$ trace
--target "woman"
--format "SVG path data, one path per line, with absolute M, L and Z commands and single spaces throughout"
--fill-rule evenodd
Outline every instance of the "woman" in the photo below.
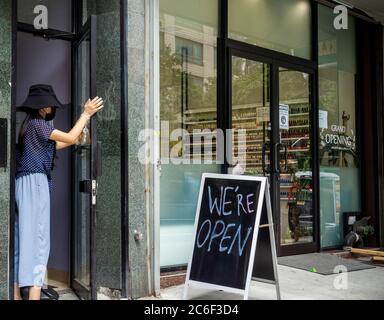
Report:
M 51 86 L 47 85 L 35 85 L 30 88 L 28 97 L 19 110 L 27 113 L 27 117 L 24 122 L 20 132 L 17 153 L 16 176 L 16 198 L 17 208 L 15 238 L 15 300 L 21 300 L 20 288 L 29 287 L 29 300 L 39 300 L 45 277 L 50 247 L 50 208 L 51 176 L 56 150 L 63 149 L 76 144 L 91 117 L 103 108 L 103 100 L 97 97 L 85 103 L 84 110 L 74 127 L 67 133 L 54 128 L 52 121 L 55 117 L 57 108 L 64 107 L 58 100 Z

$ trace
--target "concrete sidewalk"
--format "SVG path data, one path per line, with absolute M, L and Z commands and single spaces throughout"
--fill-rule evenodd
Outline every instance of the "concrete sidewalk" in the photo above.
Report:
M 279 265 L 278 268 L 279 272 L 281 295 L 283 300 L 384 300 L 384 267 L 375 267 L 377 268 L 346 273 L 342 275 L 346 281 L 347 289 L 336 289 L 334 285 L 335 280 L 340 279 L 340 274 L 324 276 L 306 271 Z M 276 292 L 274 286 L 261 283 L 252 283 L 250 293 L 250 299 L 257 300 L 272 300 L 276 299 Z M 242 299 L 242 297 L 237 295 L 220 292 L 204 292 L 191 288 L 190 299 L 225 300 Z M 177 300 L 182 299 L 184 285 L 163 289 L 161 295 L 158 299 L 165 300 Z

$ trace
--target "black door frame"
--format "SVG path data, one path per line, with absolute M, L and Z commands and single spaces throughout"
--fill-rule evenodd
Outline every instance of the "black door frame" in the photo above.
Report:
M 231 100 L 232 90 L 231 85 L 232 79 L 232 56 L 238 56 L 261 62 L 270 65 L 271 79 L 270 87 L 271 119 L 274 123 L 279 123 L 278 112 L 273 112 L 273 106 L 279 106 L 279 66 L 307 73 L 310 75 L 310 96 L 311 110 L 310 114 L 311 128 L 311 150 L 313 177 L 312 175 L 314 224 L 313 243 L 284 246 L 280 246 L 280 214 L 274 215 L 278 256 L 299 254 L 320 251 L 320 221 L 319 198 L 320 193 L 318 153 L 318 59 L 318 32 L 317 18 L 318 6 L 316 1 L 311 1 L 311 59 L 309 60 L 289 55 L 235 40 L 228 38 L 228 0 L 219 0 L 219 26 L 218 49 L 218 82 L 217 99 L 218 103 L 217 114 L 218 128 L 222 129 L 226 137 L 227 129 L 231 129 Z M 277 173 L 271 172 L 271 200 L 273 208 L 280 208 L 280 196 L 277 185 L 279 177 Z M 275 128 L 272 133 L 272 139 L 278 142 L 279 132 L 278 126 L 271 126 Z M 227 158 L 222 168 L 222 172 L 227 174 L 229 165 Z M 273 149 L 271 151 L 271 161 L 275 162 Z M 226 146 L 223 154 L 227 154 Z
M 90 268 L 90 287 L 88 288 L 76 280 L 74 276 L 75 264 L 75 241 L 76 220 L 74 216 L 77 209 L 77 202 L 75 197 L 72 193 L 72 204 L 71 251 L 71 286 L 77 294 L 83 298 L 94 300 L 97 298 L 96 285 L 96 210 L 96 204 L 92 200 L 93 194 L 96 190 L 93 183 L 97 183 L 97 179 L 99 175 L 99 160 L 96 126 L 96 119 L 94 116 L 90 121 L 91 156 L 90 159 L 90 180 L 87 186 L 89 196 L 90 220 L 90 250 L 89 254 Z M 77 100 L 76 94 L 77 88 L 77 74 L 79 66 L 77 51 L 82 42 L 88 38 L 90 45 L 90 57 L 89 61 L 90 79 L 90 95 L 92 98 L 96 96 L 96 52 L 97 45 L 96 28 L 96 16 L 92 15 L 88 20 L 76 37 L 76 41 L 72 42 L 72 104 L 75 104 Z M 76 176 L 76 160 L 73 154 L 72 165 L 72 188 L 76 191 L 75 184 L 79 182 Z M 72 118 L 73 123 L 78 119 Z
M 231 106 L 232 86 L 232 77 L 231 73 L 232 67 L 232 57 L 234 56 L 264 63 L 270 67 L 270 83 L 269 87 L 270 93 L 270 119 L 273 124 L 279 124 L 279 118 L 278 110 L 279 100 L 279 68 L 282 67 L 292 70 L 307 73 L 310 77 L 310 86 L 309 91 L 312 92 L 313 88 L 312 84 L 315 80 L 315 69 L 312 64 L 305 64 L 293 63 L 290 61 L 278 59 L 268 54 L 264 54 L 264 50 L 253 46 L 245 45 L 236 41 L 229 40 L 229 46 L 228 51 L 229 59 L 228 63 L 229 77 L 227 80 L 229 97 L 228 114 L 228 122 L 229 128 L 232 128 L 232 110 Z M 274 220 L 278 250 L 278 255 L 285 255 L 305 253 L 317 251 L 318 247 L 318 226 L 317 221 L 318 215 L 316 209 L 316 195 L 313 196 L 314 228 L 314 243 L 284 246 L 280 246 L 280 214 L 276 214 L 280 209 L 280 200 L 279 173 L 274 169 L 270 171 L 271 193 L 271 200 L 275 215 Z M 279 125 L 272 125 L 271 139 L 276 143 L 279 141 Z M 310 93 L 311 113 L 311 129 L 314 122 L 313 115 L 313 109 L 317 109 L 314 95 Z M 314 153 L 317 145 L 314 140 L 314 132 L 311 130 L 311 157 L 317 156 Z M 276 155 L 274 151 L 274 143 L 270 144 L 271 163 L 277 163 Z M 315 166 L 316 158 L 312 158 L 313 177 L 317 175 Z

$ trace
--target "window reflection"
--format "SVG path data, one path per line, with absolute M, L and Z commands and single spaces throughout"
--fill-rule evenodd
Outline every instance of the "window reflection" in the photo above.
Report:
M 355 21 L 353 17 L 348 18 L 349 23 L 348 30 L 336 31 L 332 26 L 334 16 L 332 10 L 323 6 L 319 6 L 319 133 L 320 139 L 319 143 L 320 169 L 320 204 L 321 226 L 321 244 L 322 248 L 339 246 L 343 244 L 343 212 L 356 212 L 361 210 L 360 187 L 360 172 L 359 155 L 357 145 L 356 106 L 355 86 L 356 68 Z
M 221 167 L 213 163 L 216 156 L 215 131 L 217 127 L 216 102 L 216 52 L 218 0 L 160 0 L 160 115 L 162 124 L 161 133 L 161 151 L 162 165 L 160 185 L 160 266 L 165 267 L 187 264 L 193 239 L 193 227 L 197 200 L 202 172 L 209 172 L 218 173 Z M 204 160 L 212 160 L 212 164 L 187 164 L 195 157 Z

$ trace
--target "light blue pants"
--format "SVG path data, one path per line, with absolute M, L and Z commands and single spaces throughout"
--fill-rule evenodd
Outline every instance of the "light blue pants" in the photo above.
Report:
M 46 273 L 50 247 L 50 194 L 47 176 L 44 174 L 33 174 L 16 179 L 16 197 L 17 211 L 15 225 L 15 282 L 21 287 L 29 287 L 34 286 L 39 287 L 43 287 Z

